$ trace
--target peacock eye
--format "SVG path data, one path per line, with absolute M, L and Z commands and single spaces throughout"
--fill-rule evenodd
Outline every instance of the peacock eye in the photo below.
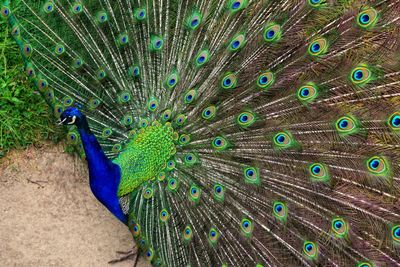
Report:
M 303 245 L 303 251 L 305 255 L 306 256 L 310 259 L 315 259 L 317 257 L 318 253 L 318 247 L 316 243 L 309 241 L 305 241 Z
M 389 126 L 392 130 L 396 131 L 400 130 L 400 112 L 396 112 L 389 116 L 389 117 L 387 122 Z
M 309 46 L 308 51 L 310 55 L 314 56 L 318 56 L 323 54 L 327 52 L 328 48 L 328 43 L 326 39 L 324 38 L 317 38 L 319 39 L 315 39 Z
M 243 219 L 241 223 L 241 229 L 242 233 L 247 237 L 250 237 L 252 233 L 253 229 L 253 225 L 251 221 L 248 219 Z
M 1 9 L 1 13 L 3 17 L 8 17 L 10 13 L 10 11 L 7 7 L 3 6 Z
M 313 52 L 318 52 L 320 50 L 320 46 L 317 42 L 316 44 L 313 44 L 311 48 Z
M 364 14 L 360 16 L 360 22 L 363 24 L 365 24 L 369 22 L 370 20 L 370 18 L 368 14 Z
M 141 8 L 140 9 L 136 9 L 134 15 L 137 20 L 140 21 L 144 20 L 146 16 L 146 12 L 145 9 Z
M 276 204 L 275 210 L 277 213 L 281 212 L 283 208 L 281 204 L 277 205 Z
M 324 4 L 325 4 L 326 0 L 308 0 L 308 2 L 310 5 L 311 6 L 315 8 L 319 8 L 320 7 Z
M 251 167 L 249 166 L 244 168 L 243 172 L 245 180 L 245 183 L 251 184 L 258 185 L 260 184 L 260 180 L 259 169 L 255 167 Z
M 255 114 L 254 114 L 250 111 L 247 111 L 240 113 L 237 118 L 237 120 L 236 120 L 240 127 L 246 128 L 252 125 L 256 120 Z
M 363 74 L 362 71 L 358 70 L 354 72 L 353 76 L 356 81 L 357 79 L 357 81 L 362 79 L 363 78 Z
M 165 82 L 168 89 L 172 89 L 176 86 L 179 81 L 179 75 L 177 71 L 173 71 L 173 72 L 169 74 L 166 80 L 166 82 Z
M 400 243 L 400 225 L 397 225 L 393 227 L 392 232 L 392 236 L 394 240 L 398 243 Z
M 227 140 L 223 137 L 221 136 L 219 136 L 213 139 L 212 144 L 213 148 L 217 150 L 218 151 L 219 151 L 223 150 L 227 148 L 228 144 Z
M 247 6 L 248 2 L 248 0 L 230 0 L 228 4 L 228 6 L 230 9 L 231 13 L 234 13 L 245 8 Z
M 387 175 L 390 170 L 389 169 L 389 165 L 385 158 L 380 156 L 373 156 L 367 160 L 367 168 L 370 173 L 374 175 L 385 176 Z
M 373 79 L 373 76 L 371 70 L 365 65 L 360 65 L 353 69 L 350 74 L 350 80 L 356 85 L 357 85 L 361 86 L 366 84 Z
M 231 40 L 230 45 L 230 51 L 236 51 L 243 47 L 246 43 L 246 38 L 244 34 L 238 34 Z
M 363 10 L 357 15 L 357 22 L 358 26 L 364 29 L 369 29 L 375 26 L 379 18 L 378 12 L 374 9 L 372 8 L 368 8 Z
M 285 139 L 286 139 L 284 135 L 282 134 L 281 134 L 276 137 L 276 141 L 281 144 L 284 143 Z
M 272 86 L 275 81 L 275 78 L 273 73 L 269 71 L 263 73 L 258 77 L 257 82 L 258 87 L 262 89 L 262 90 L 266 90 L 271 86 Z
M 391 122 L 394 127 L 399 127 L 400 125 L 400 116 L 395 116 L 391 121 Z

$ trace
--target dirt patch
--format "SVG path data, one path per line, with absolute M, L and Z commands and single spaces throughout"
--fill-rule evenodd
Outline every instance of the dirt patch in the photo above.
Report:
M 88 185 L 88 177 L 86 165 L 77 157 L 69 155 L 63 152 L 63 146 L 46 145 L 40 148 L 32 147 L 24 151 L 10 153 L 7 157 L 0 160 L 0 261 L 2 266 L 111 266 L 107 262 L 118 257 L 115 251 L 127 251 L 133 247 L 132 237 L 127 228 L 111 215 L 93 196 Z M 127 261 L 114 265 L 120 267 L 133 265 L 133 261 Z M 145 260 L 141 259 L 138 266 L 150 266 Z

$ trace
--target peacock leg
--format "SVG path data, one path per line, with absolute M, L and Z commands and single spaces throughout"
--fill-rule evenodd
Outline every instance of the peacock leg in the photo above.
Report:
M 129 260 L 134 259 L 134 265 L 132 266 L 136 266 L 138 262 L 139 257 L 136 245 L 130 250 L 128 251 L 118 251 L 115 253 L 122 255 L 120 258 L 112 260 L 107 263 L 112 264 L 114 264 L 125 261 Z

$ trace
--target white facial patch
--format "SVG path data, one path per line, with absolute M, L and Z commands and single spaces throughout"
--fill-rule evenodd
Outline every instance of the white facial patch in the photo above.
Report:
M 73 116 L 72 121 L 68 123 L 70 125 L 74 124 L 76 120 L 76 116 Z

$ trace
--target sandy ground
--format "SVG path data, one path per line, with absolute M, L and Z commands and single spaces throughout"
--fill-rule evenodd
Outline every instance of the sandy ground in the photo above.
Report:
M 25 151 L 12 152 L 0 161 L 0 266 L 113 266 L 119 267 L 133 266 L 133 260 L 127 261 L 113 265 L 109 265 L 108 261 L 119 257 L 115 251 L 127 251 L 134 246 L 131 235 L 126 227 L 120 223 L 104 208 L 99 204 L 90 191 L 86 166 L 79 158 L 63 153 L 63 146 L 46 145 L 40 148 L 30 148 Z M 141 259 L 137 265 L 141 267 L 149 266 L 145 260 Z

